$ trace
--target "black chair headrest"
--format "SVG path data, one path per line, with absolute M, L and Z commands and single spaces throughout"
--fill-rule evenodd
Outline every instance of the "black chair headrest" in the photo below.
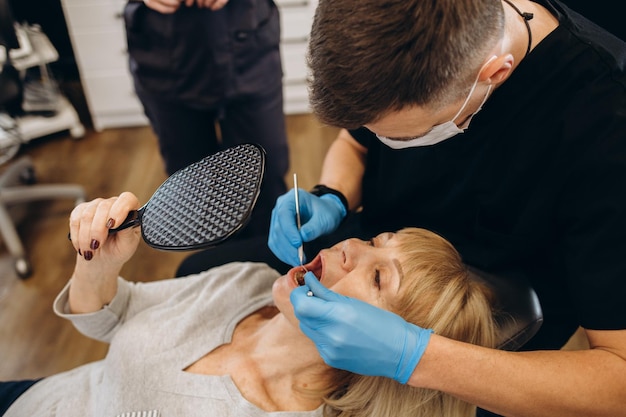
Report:
M 537 295 L 527 280 L 519 277 L 498 276 L 485 272 L 473 267 L 469 267 L 471 277 L 487 285 L 493 292 L 495 303 L 495 316 L 498 329 L 498 349 L 510 351 L 518 350 L 534 336 L 540 328 L 543 321 L 543 313 Z

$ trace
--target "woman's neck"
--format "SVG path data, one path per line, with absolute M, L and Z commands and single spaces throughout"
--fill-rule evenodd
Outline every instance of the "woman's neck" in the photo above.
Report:
M 280 313 L 276 314 L 277 309 L 268 307 L 260 310 L 244 319 L 236 326 L 231 343 L 219 347 L 188 368 L 189 372 L 214 375 L 229 375 L 244 397 L 249 401 L 266 411 L 302 411 L 316 409 L 321 403 L 321 397 L 312 393 L 322 391 L 330 385 L 330 369 L 322 360 L 313 343 L 296 328 Z
M 261 385 L 278 409 L 292 410 L 299 409 L 316 409 L 321 403 L 320 395 L 312 395 L 313 392 L 323 390 L 329 386 L 330 368 L 323 362 L 313 342 L 282 315 L 278 314 L 269 319 L 265 318 L 251 321 L 249 328 L 244 328 L 239 342 L 241 350 L 239 355 L 246 365 L 244 369 L 254 369 L 254 375 L 257 380 L 256 384 Z M 251 376 L 246 372 L 246 378 Z

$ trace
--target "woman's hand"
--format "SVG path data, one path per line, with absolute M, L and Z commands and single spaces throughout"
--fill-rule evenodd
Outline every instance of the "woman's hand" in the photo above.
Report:
M 150 8 L 154 10 L 163 14 L 171 14 L 175 12 L 180 6 L 182 2 L 181 0 L 143 0 L 145 5 Z M 189 2 L 193 3 L 193 0 L 187 0 L 186 3 Z
M 150 8 L 164 14 L 170 14 L 176 12 L 180 6 L 184 4 L 187 7 L 197 6 L 199 8 L 207 8 L 216 11 L 224 7 L 228 2 L 228 0 L 143 0 L 145 5 Z
M 130 228 L 109 235 L 109 229 L 119 226 L 126 218 L 131 210 L 137 210 L 140 206 L 137 198 L 133 193 L 125 192 L 119 196 L 106 199 L 101 198 L 78 205 L 72 212 L 70 216 L 70 237 L 73 245 L 78 254 L 76 264 L 69 291 L 69 308 L 72 313 L 89 313 L 99 310 L 113 299 L 117 292 L 117 278 L 123 265 L 134 253 L 141 238 L 139 228 Z
M 186 6 L 191 6 L 195 2 L 196 5 L 201 8 L 208 8 L 214 11 L 216 11 L 224 7 L 228 2 L 228 0 L 185 0 Z
M 140 232 L 138 228 L 127 229 L 110 235 L 109 230 L 122 224 L 130 211 L 139 209 L 139 202 L 136 196 L 129 192 L 124 192 L 119 196 L 106 199 L 99 198 L 79 205 L 73 210 L 70 216 L 70 235 L 72 243 L 79 256 L 85 261 L 96 264 L 100 267 L 105 264 L 115 267 L 123 265 L 134 254 L 140 239 Z

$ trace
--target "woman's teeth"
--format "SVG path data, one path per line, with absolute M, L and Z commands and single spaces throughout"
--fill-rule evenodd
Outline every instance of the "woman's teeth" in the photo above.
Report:
M 302 270 L 299 270 L 294 273 L 294 277 L 297 284 L 297 285 L 301 286 L 305 285 L 304 275 L 305 275 L 307 271 L 304 269 L 300 269 Z
M 296 285 L 301 286 L 305 286 L 305 281 L 304 277 L 306 273 L 311 272 L 321 281 L 322 277 L 323 268 L 322 266 L 323 264 L 320 258 L 318 257 L 311 262 L 305 265 L 299 267 L 293 274 L 293 278 Z

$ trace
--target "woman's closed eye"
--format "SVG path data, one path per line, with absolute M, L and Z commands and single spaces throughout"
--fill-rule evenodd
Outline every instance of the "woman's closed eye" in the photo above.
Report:
M 380 279 L 380 270 L 376 269 L 374 271 L 374 282 L 378 289 L 380 290 L 381 286 Z M 375 238 L 372 238 L 367 241 L 367 244 L 372 247 L 376 247 L 375 240 Z

